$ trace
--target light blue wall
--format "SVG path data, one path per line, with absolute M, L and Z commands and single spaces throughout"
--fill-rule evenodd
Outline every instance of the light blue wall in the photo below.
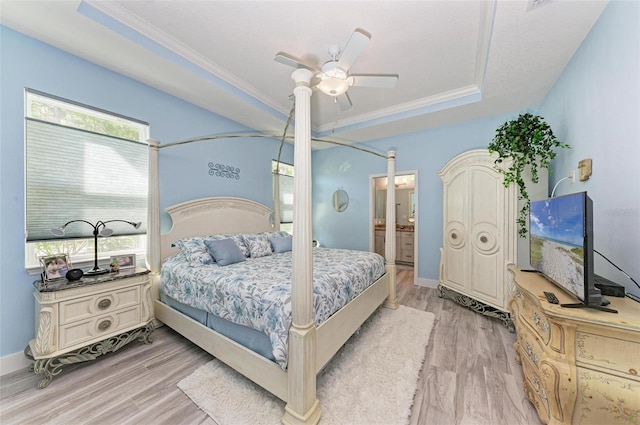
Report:
M 559 138 L 570 144 L 572 148 L 559 154 L 553 164 L 558 173 L 549 180 L 552 185 L 578 167 L 578 160 L 589 158 L 593 159 L 593 174 L 588 181 L 572 184 L 561 182 L 555 194 L 587 191 L 594 204 L 594 247 L 636 280 L 640 281 L 640 50 L 640 1 L 611 1 L 541 105 L 541 111 Z M 638 288 L 620 272 L 596 255 L 595 272 L 622 284 L 640 294 Z
M 32 282 L 37 276 L 29 275 L 24 268 L 24 89 L 27 87 L 149 122 L 152 136 L 163 142 L 181 140 L 195 136 L 248 130 L 242 126 L 145 85 L 20 34 L 5 27 L 0 27 L 1 50 L 0 97 L 0 259 L 0 357 L 22 351 L 29 340 L 34 337 L 34 307 Z M 277 154 L 279 142 L 265 139 L 243 140 L 205 142 L 163 150 L 160 154 L 161 207 L 201 196 L 240 196 L 271 205 L 271 161 Z M 208 162 L 220 163 L 240 168 L 240 180 L 235 180 L 208 176 Z M 292 162 L 292 149 L 288 144 L 284 151 L 283 161 Z M 164 217 L 162 228 L 169 228 L 168 217 Z
M 559 138 L 571 144 L 572 148 L 559 153 L 550 176 L 550 187 L 577 167 L 578 159 L 593 158 L 594 174 L 589 182 L 572 185 L 564 182 L 559 186 L 557 194 L 587 190 L 594 201 L 595 247 L 636 279 L 640 280 L 640 186 L 640 63 L 639 2 L 614 1 L 607 8 L 552 89 L 537 112 L 545 117 Z M 397 150 L 397 171 L 419 170 L 419 277 L 437 280 L 442 237 L 442 184 L 436 173 L 449 159 L 466 150 L 486 147 L 501 124 L 519 114 L 515 113 L 372 142 L 366 145 L 385 151 L 393 148 Z M 369 250 L 369 210 L 370 202 L 369 175 L 387 172 L 384 160 L 346 148 L 334 148 L 314 153 L 314 237 L 327 246 Z M 351 202 L 347 212 L 337 213 L 331 209 L 331 193 L 342 186 L 349 194 Z M 596 256 L 596 272 L 631 287 L 633 283 Z
M 396 150 L 396 172 L 418 170 L 418 231 L 416 235 L 419 245 L 419 278 L 437 280 L 442 242 L 442 184 L 437 172 L 451 159 L 461 153 L 471 149 L 486 148 L 498 127 L 507 120 L 515 118 L 518 114 L 508 114 L 371 142 L 365 146 L 385 153 L 389 150 Z M 369 179 L 371 175 L 386 174 L 387 165 L 385 159 L 349 148 L 338 147 L 314 152 L 313 159 L 313 205 L 314 238 L 319 240 L 323 246 L 369 250 L 369 236 L 371 231 Z M 350 201 L 348 209 L 341 213 L 335 212 L 331 205 L 332 194 L 337 188 L 342 188 L 349 193 Z

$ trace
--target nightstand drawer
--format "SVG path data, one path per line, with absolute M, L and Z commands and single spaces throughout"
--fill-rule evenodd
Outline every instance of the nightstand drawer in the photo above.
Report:
M 114 311 L 110 313 L 92 317 L 86 320 L 79 321 L 60 327 L 59 345 L 59 349 L 64 349 L 71 346 L 80 345 L 86 342 L 106 338 L 127 328 L 132 328 L 140 325 L 141 311 L 140 304 L 135 306 Z
M 63 325 L 90 318 L 96 315 L 128 307 L 135 306 L 140 304 L 140 286 L 133 286 L 69 300 L 60 302 L 60 309 L 59 324 Z

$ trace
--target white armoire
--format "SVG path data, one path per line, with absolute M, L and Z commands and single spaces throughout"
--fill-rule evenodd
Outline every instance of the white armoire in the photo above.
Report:
M 438 292 L 441 297 L 449 298 L 480 313 L 500 319 L 512 331 L 513 325 L 508 314 L 508 303 L 513 291 L 513 284 L 507 271 L 508 266 L 517 265 L 522 268 L 529 268 L 529 239 L 519 237 L 516 219 L 523 201 L 518 202 L 518 188 L 514 183 L 505 189 L 502 175 L 494 169 L 495 155 L 491 156 L 486 148 L 466 151 L 450 160 L 438 173 L 443 183 L 443 244 L 441 256 Z M 542 168 L 538 184 L 526 183 L 531 201 L 547 198 L 548 173 Z

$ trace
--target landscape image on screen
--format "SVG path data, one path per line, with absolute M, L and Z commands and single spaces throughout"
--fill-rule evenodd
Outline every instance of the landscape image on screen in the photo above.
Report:
M 530 203 L 530 257 L 531 265 L 569 292 L 584 300 L 584 236 L 583 197 L 579 194 L 549 199 Z

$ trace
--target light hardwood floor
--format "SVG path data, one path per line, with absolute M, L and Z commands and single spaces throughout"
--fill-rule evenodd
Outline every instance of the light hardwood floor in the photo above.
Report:
M 118 352 L 91 363 L 69 367 L 45 389 L 36 389 L 39 378 L 25 369 L 0 377 L 0 424 L 193 424 L 216 425 L 213 421 L 176 387 L 179 381 L 210 360 L 211 356 L 165 326 L 155 330 L 153 345 L 134 343 Z M 398 297 L 401 304 L 435 313 L 436 318 L 414 401 L 410 421 L 411 425 L 486 424 L 497 425 L 540 424 L 537 414 L 524 395 L 520 368 L 514 361 L 513 343 L 515 339 L 500 322 L 477 314 L 448 300 L 438 298 L 436 290 L 413 286 L 413 270 L 398 270 Z

